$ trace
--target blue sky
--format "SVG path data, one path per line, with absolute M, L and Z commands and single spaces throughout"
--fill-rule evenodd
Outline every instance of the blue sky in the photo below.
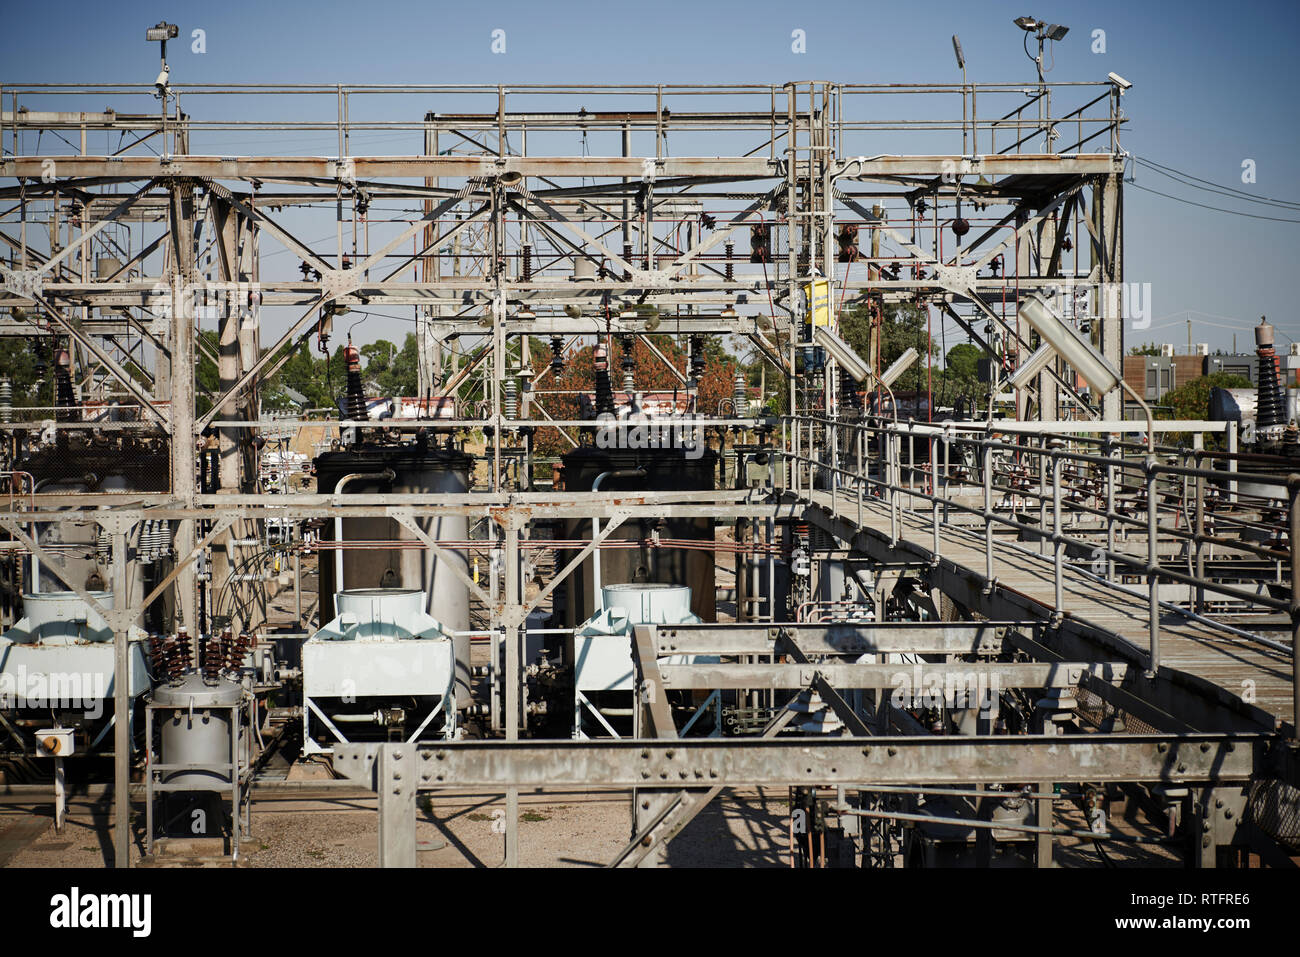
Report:
M 303 5 L 267 2 L 182 3 L 121 1 L 112 3 L 7 4 L 0 38 L 0 78 L 7 82 L 150 82 L 157 70 L 156 47 L 143 41 L 143 29 L 162 18 L 180 24 L 182 37 L 168 50 L 174 83 L 258 83 L 783 82 L 794 78 L 843 82 L 954 82 L 960 79 L 949 43 L 952 32 L 961 35 L 971 82 L 1030 82 L 1035 75 L 1012 17 L 1027 14 L 1073 28 L 1056 47 L 1051 80 L 1101 80 L 1113 70 L 1134 83 L 1122 102 L 1131 119 L 1123 145 L 1137 156 L 1258 196 L 1300 202 L 1296 47 L 1300 42 L 1300 3 L 1065 3 L 1029 0 L 1006 3 L 677 2 L 642 4 L 502 0 L 492 4 L 321 1 Z M 1129 343 L 1151 339 L 1185 345 L 1190 316 L 1195 340 L 1228 347 L 1235 329 L 1239 346 L 1249 342 L 1249 326 L 1265 313 L 1288 338 L 1300 339 L 1290 286 L 1300 248 L 1300 222 L 1273 222 L 1199 209 L 1132 188 L 1126 190 L 1127 280 L 1151 283 L 1153 328 L 1127 334 Z M 1245 212 L 1300 220 L 1300 210 L 1289 211 L 1196 191 L 1138 167 L 1138 185 Z M 194 55 L 185 39 L 193 29 L 205 30 L 207 52 Z M 506 29 L 507 54 L 491 54 L 491 30 Z M 791 53 L 793 29 L 807 31 L 807 54 Z M 1256 183 L 1240 181 L 1244 159 L 1255 160 Z M 1093 30 L 1105 30 L 1105 53 L 1093 53 Z

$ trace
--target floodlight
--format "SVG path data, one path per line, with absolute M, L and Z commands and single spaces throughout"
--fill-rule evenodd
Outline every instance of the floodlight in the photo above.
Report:
M 1064 25 L 1054 24 L 1046 26 L 1045 35 L 1049 39 L 1055 41 L 1061 40 L 1069 31 L 1069 27 Z
M 910 347 L 880 375 L 879 380 L 887 387 L 892 387 L 893 383 L 919 358 L 919 353 L 914 347 Z
M 952 40 L 953 47 L 959 69 L 965 70 L 965 61 L 961 43 L 958 36 L 954 33 Z
M 1018 311 L 1019 318 L 1025 321 L 1057 354 L 1071 365 L 1098 394 L 1105 394 L 1120 384 L 1123 376 L 1076 329 L 1057 316 L 1038 292 L 1031 292 L 1022 298 Z
M 1024 389 L 1035 378 L 1040 374 L 1047 365 L 1056 355 L 1055 351 L 1049 343 L 1045 342 L 1025 361 L 1008 382 L 1013 389 Z
M 169 39 L 175 39 L 178 35 L 178 25 L 164 22 L 161 22 L 153 27 L 147 28 L 146 35 L 147 41 L 154 42 L 164 42 Z
M 1015 18 L 1013 22 L 1019 27 L 1027 32 L 1032 32 L 1037 29 L 1042 24 L 1034 18 L 1025 16 Z

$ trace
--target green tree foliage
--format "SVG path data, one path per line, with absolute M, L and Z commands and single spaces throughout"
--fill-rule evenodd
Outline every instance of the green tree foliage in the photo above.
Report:
M 14 405 L 18 407 L 38 405 L 49 405 L 52 401 L 52 388 L 48 370 L 45 377 L 38 377 L 36 370 L 38 358 L 43 353 L 41 360 L 48 367 L 52 361 L 49 339 L 44 337 L 23 338 L 15 336 L 0 337 L 0 375 L 11 379 Z
M 979 347 L 970 343 L 959 343 L 951 348 L 945 358 L 945 363 L 937 404 L 951 407 L 959 397 L 973 398 L 983 393 L 983 387 L 978 378 L 978 362 L 985 352 Z
M 1159 356 L 1161 353 L 1161 345 L 1154 342 L 1131 346 L 1128 351 L 1128 355 L 1137 356 Z
M 1209 396 L 1212 388 L 1237 389 L 1252 389 L 1252 382 L 1247 378 L 1236 374 L 1219 372 L 1194 379 L 1166 393 L 1157 412 L 1157 417 L 1163 419 L 1204 419 L 1208 413 Z
M 220 394 L 220 382 L 218 366 L 202 347 L 196 349 L 198 359 L 195 382 L 196 402 L 196 411 L 198 415 L 204 415 L 210 410 L 214 401 Z M 199 335 L 201 344 L 206 346 L 214 355 L 219 354 L 217 332 L 210 330 L 202 330 Z
M 368 390 L 380 396 L 416 396 L 419 388 L 419 361 L 416 336 L 412 333 L 408 333 L 399 351 L 392 342 L 380 340 L 361 347 L 360 352 L 364 363 L 364 377 Z
M 1205 419 L 1208 413 L 1210 391 L 1216 387 L 1226 389 L 1248 389 L 1253 387 L 1250 379 L 1236 374 L 1219 372 L 1197 378 L 1169 391 L 1153 410 L 1156 418 L 1177 420 L 1182 419 Z M 1174 433 L 1166 436 L 1165 441 L 1180 444 L 1190 444 L 1192 433 Z M 1213 433 L 1205 433 L 1206 448 L 1213 448 L 1221 438 Z

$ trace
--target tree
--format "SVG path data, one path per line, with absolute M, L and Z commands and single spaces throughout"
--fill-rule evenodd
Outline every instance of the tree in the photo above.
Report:
M 1161 419 L 1205 419 L 1208 414 L 1210 391 L 1216 387 L 1226 389 L 1248 389 L 1254 387 L 1248 378 L 1230 373 L 1219 372 L 1194 379 L 1166 393 L 1159 406 L 1152 409 L 1155 417 Z M 1190 440 L 1191 433 L 1178 433 L 1167 436 L 1167 440 L 1186 445 Z M 1207 448 L 1212 447 L 1216 438 L 1215 433 L 1206 433 Z
M 970 343 L 959 343 L 951 348 L 946 357 L 938 403 L 946 406 L 953 405 L 958 398 L 963 397 L 973 398 L 981 391 L 978 373 L 978 363 L 985 353 L 980 347 Z
M 278 372 L 263 383 L 263 405 L 268 409 L 279 410 L 292 408 L 295 404 L 284 391 L 285 386 L 306 397 L 312 408 L 337 408 L 338 397 L 342 395 L 346 379 L 346 365 L 343 355 L 344 346 L 338 346 L 327 362 L 313 352 L 311 344 L 306 339 L 298 345 Z
M 1135 356 L 1158 356 L 1162 354 L 1160 344 L 1153 342 L 1132 346 L 1128 351 L 1128 355 Z
M 361 357 L 367 360 L 364 370 L 364 377 L 367 384 L 376 394 L 384 396 L 416 396 L 419 388 L 419 361 L 416 336 L 408 332 L 400 350 L 387 340 L 377 340 L 360 348 Z
M 26 338 L 14 336 L 0 337 L 0 376 L 10 378 L 14 406 L 19 407 L 52 403 L 49 373 L 44 377 L 38 377 L 36 370 L 38 353 L 44 352 L 43 360 L 48 366 L 52 364 L 52 357 L 47 339 L 43 337 Z

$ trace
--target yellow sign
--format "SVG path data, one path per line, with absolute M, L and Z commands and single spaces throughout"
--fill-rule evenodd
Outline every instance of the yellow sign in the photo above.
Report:
M 831 318 L 831 284 L 829 279 L 815 279 L 804 285 L 803 290 L 807 303 L 809 320 L 813 326 L 829 326 Z

